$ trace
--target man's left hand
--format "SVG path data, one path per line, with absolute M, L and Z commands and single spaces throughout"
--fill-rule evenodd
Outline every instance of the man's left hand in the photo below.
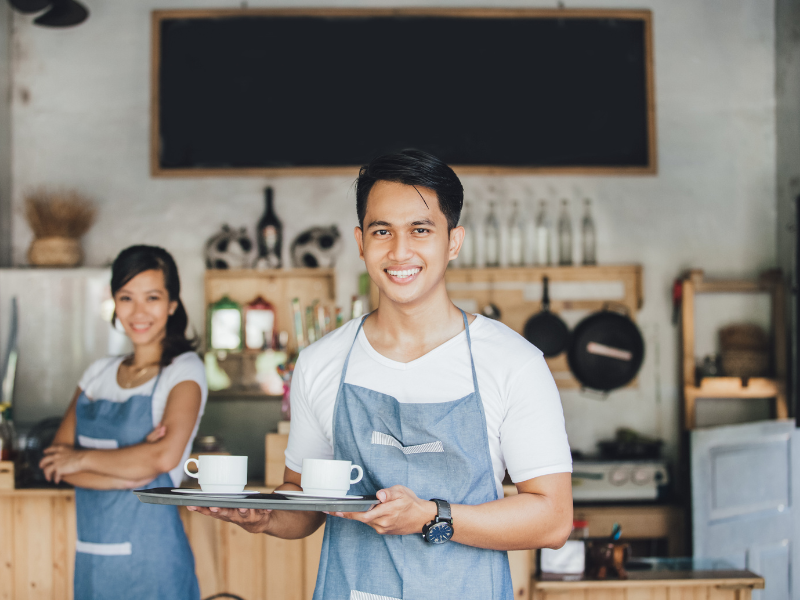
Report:
M 406 487 L 397 485 L 390 488 L 380 490 L 375 494 L 381 503 L 366 512 L 329 513 L 333 515 L 362 522 L 372 527 L 378 534 L 391 535 L 404 535 L 416 533 L 420 534 L 424 525 L 434 519 L 437 514 L 437 506 L 433 501 L 419 499 L 414 492 Z

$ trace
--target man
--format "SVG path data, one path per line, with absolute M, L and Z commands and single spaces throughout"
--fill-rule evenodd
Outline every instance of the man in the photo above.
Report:
M 423 152 L 410 150 L 376 159 L 360 170 L 356 193 L 359 224 L 354 234 L 368 273 L 380 292 L 379 308 L 364 319 L 352 321 L 304 350 L 297 361 L 291 386 L 292 422 L 282 489 L 299 490 L 303 458 L 336 458 L 364 466 L 364 479 L 350 489 L 352 494 L 376 494 L 381 503 L 366 513 L 337 513 L 326 517 L 320 513 L 196 508 L 199 512 L 238 524 L 247 530 L 290 539 L 305 537 L 327 522 L 314 600 L 472 599 L 513 599 L 506 550 L 562 547 L 572 527 L 571 461 L 559 395 L 541 352 L 503 324 L 461 312 L 448 298 L 444 278 L 448 262 L 456 258 L 466 233 L 458 225 L 464 191 L 455 173 L 440 160 Z M 503 498 L 502 482 L 506 469 L 520 494 Z

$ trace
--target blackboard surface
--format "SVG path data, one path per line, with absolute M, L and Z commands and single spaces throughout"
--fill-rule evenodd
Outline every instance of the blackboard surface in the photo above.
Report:
M 192 17 L 167 13 L 155 18 L 155 43 L 154 169 L 166 175 L 172 170 L 225 170 L 298 167 L 347 167 L 361 164 L 382 153 L 412 147 L 430 151 L 452 165 L 490 167 L 616 169 L 653 172 L 655 164 L 649 79 L 648 18 L 551 17 L 525 16 L 481 18 L 452 15 L 352 15 L 341 16 L 325 14 L 254 14 Z

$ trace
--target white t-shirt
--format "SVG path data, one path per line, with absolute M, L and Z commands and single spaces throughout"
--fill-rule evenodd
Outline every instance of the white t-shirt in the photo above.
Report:
M 572 471 L 572 463 L 559 393 L 541 351 L 505 325 L 478 315 L 470 326 L 470 332 L 479 388 L 486 415 L 490 453 L 498 492 L 502 498 L 502 483 L 506 468 L 515 483 L 549 474 Z M 333 458 L 332 430 L 333 412 L 344 362 L 357 331 L 359 320 L 352 320 L 302 351 L 295 366 L 291 387 L 291 425 L 288 445 L 285 454 L 287 467 L 301 473 L 303 458 Z M 428 403 L 452 401 L 463 397 L 474 390 L 466 332 L 461 333 L 418 359 L 407 363 L 393 361 L 378 353 L 370 344 L 362 328 L 352 351 L 345 382 L 392 396 L 401 403 Z
M 183 477 L 183 464 L 189 456 L 205 406 L 208 392 L 203 361 L 195 352 L 186 352 L 174 358 L 171 364 L 163 368 L 152 401 L 153 427 L 160 423 L 165 410 L 169 394 L 176 385 L 184 381 L 195 381 L 201 389 L 201 405 L 197 419 L 179 465 L 169 472 L 174 485 L 179 486 Z M 123 402 L 136 395 L 151 395 L 156 381 L 156 377 L 135 388 L 121 388 L 117 381 L 118 369 L 125 356 L 102 358 L 91 364 L 84 373 L 78 384 L 89 399 L 100 399 L 116 402 Z

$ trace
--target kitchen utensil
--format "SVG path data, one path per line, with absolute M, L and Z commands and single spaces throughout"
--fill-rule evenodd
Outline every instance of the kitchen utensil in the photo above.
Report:
M 569 367 L 575 377 L 583 387 L 606 392 L 625 386 L 636 377 L 644 358 L 644 340 L 637 326 L 629 317 L 625 308 L 623 313 L 612 310 L 608 305 L 601 311 L 587 316 L 573 330 L 567 356 Z
M 203 492 L 242 493 L 247 480 L 247 456 L 213 455 L 200 455 L 199 459 L 189 458 L 184 464 L 184 470 L 187 475 L 198 480 Z M 194 463 L 198 470 L 195 474 L 188 470 L 189 463 Z
M 570 339 L 569 329 L 562 319 L 548 309 L 550 305 L 548 286 L 548 277 L 543 277 L 543 293 L 541 311 L 529 318 L 524 327 L 523 334 L 525 339 L 541 350 L 545 357 L 554 357 L 567 349 Z
M 301 478 L 301 486 L 306 494 L 318 496 L 346 496 L 350 485 L 357 483 L 363 478 L 363 470 L 361 466 L 352 464 L 351 461 L 339 460 L 311 459 L 303 459 Z M 354 468 L 359 474 L 354 478 L 350 477 Z

